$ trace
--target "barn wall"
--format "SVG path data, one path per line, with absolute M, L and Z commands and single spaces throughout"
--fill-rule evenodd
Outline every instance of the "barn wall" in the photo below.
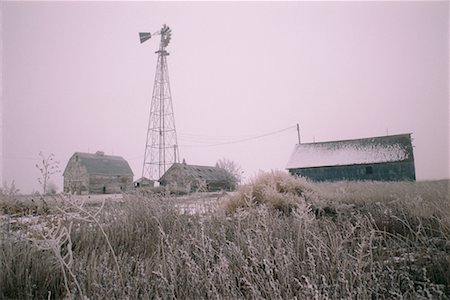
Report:
M 290 169 L 289 172 L 294 175 L 299 175 L 310 179 L 314 181 L 332 181 L 349 180 L 353 181 L 362 180 L 389 181 L 403 181 L 401 180 L 415 181 L 415 170 L 413 162 L 405 161 L 407 162 L 397 162 L 373 164 L 352 165 L 342 166 L 320 167 L 297 169 Z
M 206 186 L 206 183 L 197 179 L 195 179 L 188 175 L 183 174 L 182 170 L 172 170 L 166 173 L 163 180 L 160 181 L 160 185 L 164 186 L 181 189 L 185 190 L 187 192 L 192 192 L 197 190 L 201 187 Z
M 182 178 L 178 177 L 174 177 L 172 181 L 170 177 L 160 182 L 162 186 L 170 186 L 184 189 L 190 192 L 194 192 L 200 189 L 202 190 L 205 189 L 210 192 L 219 191 L 224 190 L 229 191 L 233 190 L 233 186 L 229 181 L 219 180 L 204 180 L 200 178 L 187 178 L 189 177 Z
M 163 176 L 160 180 L 160 184 L 163 186 L 169 186 L 181 188 L 185 188 L 189 190 L 191 189 L 192 180 L 188 175 L 185 170 L 182 169 L 175 165 L 174 165 L 166 171 Z
M 64 178 L 63 189 L 65 193 L 79 194 L 85 194 L 89 193 L 89 178 L 88 173 L 86 167 L 72 157 L 68 163 L 67 167 L 64 174 Z
M 94 175 L 90 175 L 89 180 L 89 190 L 90 194 L 111 194 L 120 193 L 125 191 L 133 185 L 133 178 L 130 176 L 120 176 Z
M 233 184 L 230 180 L 208 179 L 204 179 L 204 177 L 198 177 L 194 175 L 190 174 L 185 169 L 178 166 L 172 166 L 164 175 L 160 180 L 160 184 L 163 186 L 171 186 L 185 189 L 191 192 L 197 191 L 199 189 L 205 189 L 208 191 L 233 190 Z
M 220 190 L 230 191 L 234 190 L 234 186 L 232 182 L 229 180 L 217 180 L 213 181 L 207 181 L 207 190 L 212 192 L 215 191 L 222 191 Z

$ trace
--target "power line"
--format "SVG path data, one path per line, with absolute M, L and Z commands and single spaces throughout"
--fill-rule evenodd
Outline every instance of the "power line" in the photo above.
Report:
M 233 139 L 239 139 L 252 137 L 255 135 L 228 135 L 224 136 L 216 135 L 205 135 L 186 133 L 179 133 L 179 135 L 184 136 L 188 138 L 198 138 L 206 140 L 214 140 Z
M 257 139 L 276 135 L 281 133 L 286 132 L 292 129 L 296 129 L 298 125 L 294 125 L 283 129 L 258 135 L 246 135 L 245 138 L 241 138 L 236 140 L 226 141 L 222 142 L 203 145 L 178 145 L 184 147 L 210 147 L 231 144 L 235 144 L 249 141 Z M 197 140 L 193 139 L 186 139 L 180 138 L 180 139 L 196 143 L 204 143 L 208 141 Z M 199 134 L 190 134 L 188 135 L 195 136 L 200 138 L 204 137 L 209 138 L 214 136 L 201 135 Z M 137 155 L 127 159 L 130 160 L 134 160 L 141 159 L 143 155 Z M 232 136 L 226 136 L 229 137 L 234 137 Z M 220 137 L 225 137 L 224 135 Z M 233 136 L 236 137 L 238 136 Z
M 179 145 L 182 147 L 211 147 L 225 145 L 231 144 L 235 144 L 249 141 L 266 137 L 273 135 L 279 134 L 286 131 L 294 129 L 296 129 L 296 125 L 292 126 L 290 126 L 286 128 L 279 130 L 259 135 L 249 137 L 232 141 L 221 142 L 217 143 L 202 145 Z

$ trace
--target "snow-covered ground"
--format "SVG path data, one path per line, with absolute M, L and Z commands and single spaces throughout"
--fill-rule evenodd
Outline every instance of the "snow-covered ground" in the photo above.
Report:
M 62 205 L 65 201 L 76 204 L 93 211 L 99 210 L 104 201 L 106 207 L 111 204 L 120 204 L 126 201 L 133 201 L 133 195 L 111 194 L 107 195 L 75 195 L 67 196 L 58 195 L 45 197 L 44 201 L 49 208 L 49 212 L 44 214 L 35 209 L 30 209 L 22 210 L 14 214 L 7 214 L 0 210 L 0 235 L 4 238 L 29 239 L 39 238 L 58 222 L 58 218 L 71 219 L 76 219 L 80 217 L 78 212 L 71 212 L 62 214 L 58 208 L 69 207 Z M 190 195 L 162 198 L 173 204 L 180 214 L 204 214 L 217 209 L 230 195 L 230 193 L 195 193 Z M 31 207 L 42 207 L 43 203 L 39 196 L 31 196 L 19 195 L 14 198 L 14 203 L 23 203 Z

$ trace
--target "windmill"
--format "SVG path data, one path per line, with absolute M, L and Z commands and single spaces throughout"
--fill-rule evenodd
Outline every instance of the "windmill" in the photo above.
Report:
M 142 173 L 142 177 L 152 180 L 157 181 L 173 163 L 179 162 L 179 154 L 172 101 L 167 62 L 167 56 L 170 54 L 165 50 L 171 39 L 171 30 L 165 23 L 160 30 L 154 33 L 144 32 L 139 32 L 140 42 L 141 44 L 155 36 L 160 36 L 160 41 L 159 50 L 155 52 L 158 56 L 151 103 L 147 132 L 145 149 Z

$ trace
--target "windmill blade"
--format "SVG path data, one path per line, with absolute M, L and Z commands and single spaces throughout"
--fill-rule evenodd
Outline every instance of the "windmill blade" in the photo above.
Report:
M 140 42 L 141 44 L 151 38 L 151 33 L 147 32 L 139 32 Z

